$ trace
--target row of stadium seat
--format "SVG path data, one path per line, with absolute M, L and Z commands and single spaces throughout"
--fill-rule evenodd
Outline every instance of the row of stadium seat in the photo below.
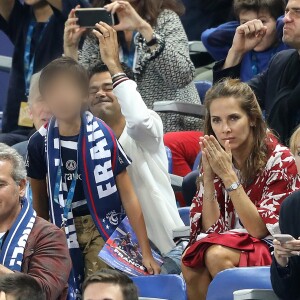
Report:
M 248 267 L 246 268 L 238 268 L 230 269 L 220 272 L 210 284 L 206 300 L 247 300 L 251 299 L 258 300 L 279 300 L 272 291 L 270 279 L 270 267 Z M 160 275 L 154 276 L 136 277 L 132 278 L 139 290 L 140 296 L 143 299 L 157 299 L 180 300 L 186 300 L 186 287 L 183 278 L 177 275 Z

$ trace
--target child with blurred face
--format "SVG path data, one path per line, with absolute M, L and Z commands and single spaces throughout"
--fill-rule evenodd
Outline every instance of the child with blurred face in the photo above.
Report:
M 62 67 L 60 71 L 56 75 L 49 78 L 43 80 L 48 84 L 40 84 L 40 90 L 42 99 L 47 105 L 52 113 L 56 118 L 60 122 L 76 123 L 80 122 L 81 112 L 87 100 L 88 94 L 88 86 L 85 85 L 87 75 L 81 70 L 81 72 L 75 67 L 73 68 L 65 69 Z
M 65 231 L 70 240 L 70 229 L 72 233 L 72 241 L 68 241 L 71 257 L 74 263 L 80 261 L 84 262 L 84 267 L 78 263 L 73 273 L 74 278 L 83 278 L 90 275 L 102 267 L 108 266 L 99 259 L 98 255 L 105 243 L 124 217 L 123 206 L 135 232 L 143 253 L 143 263 L 150 274 L 159 274 L 159 267 L 153 258 L 151 253 L 142 212 L 126 169 L 132 163 L 116 140 L 112 130 L 101 120 L 95 117 L 86 109 L 89 92 L 89 78 L 86 70 L 71 58 L 65 57 L 55 60 L 45 67 L 41 73 L 39 84 L 42 101 L 47 105 L 53 116 L 48 123 L 33 135 L 28 143 L 27 172 L 32 187 L 33 203 L 38 215 L 54 223 Z M 74 288 L 80 290 L 80 284 L 77 280 Z

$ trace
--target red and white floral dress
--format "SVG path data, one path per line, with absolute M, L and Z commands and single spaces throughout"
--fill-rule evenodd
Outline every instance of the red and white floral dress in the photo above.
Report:
M 271 257 L 268 244 L 261 240 L 252 237 L 244 230 L 240 230 L 244 227 L 240 222 L 230 198 L 221 179 L 216 177 L 214 182 L 216 197 L 220 207 L 220 215 L 218 220 L 205 232 L 203 232 L 201 219 L 203 203 L 204 187 L 201 183 L 200 189 L 193 201 L 190 212 L 191 224 L 191 233 L 189 247 L 183 258 L 183 262 L 186 266 L 193 267 L 197 267 L 204 266 L 204 252 L 212 245 L 217 244 L 236 249 L 241 251 L 241 257 L 239 266 L 258 266 L 271 264 Z M 300 182 L 294 159 L 289 149 L 279 144 L 275 138 L 269 137 L 268 146 L 269 157 L 266 165 L 264 169 L 260 174 L 256 176 L 252 183 L 244 189 L 248 196 L 255 205 L 271 236 L 280 232 L 279 225 L 279 212 L 281 204 L 285 198 L 296 190 L 300 188 Z M 209 234 L 205 237 L 201 239 L 201 233 Z

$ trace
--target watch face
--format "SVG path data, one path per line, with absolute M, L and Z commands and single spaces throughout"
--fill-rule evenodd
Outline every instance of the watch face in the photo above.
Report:
M 238 184 L 237 183 L 233 183 L 235 184 L 232 184 L 232 189 L 234 190 L 238 188 Z

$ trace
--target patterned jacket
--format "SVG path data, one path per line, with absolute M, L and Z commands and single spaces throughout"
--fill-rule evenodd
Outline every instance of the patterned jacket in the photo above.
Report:
M 36 221 L 28 238 L 23 257 L 22 269 L 22 273 L 25 273 L 33 277 L 38 281 L 46 295 L 46 300 L 64 300 L 67 298 L 68 288 L 68 280 L 71 268 L 71 261 L 67 244 L 65 233 L 54 225 L 37 216 Z
M 189 55 L 188 40 L 181 22 L 178 16 L 175 12 L 168 10 L 164 10 L 159 16 L 154 30 L 157 36 L 158 46 L 153 52 L 147 47 L 143 38 L 139 33 L 135 36 L 136 54 L 136 61 L 134 69 L 135 77 L 139 91 L 148 108 L 152 109 L 155 101 L 177 101 L 195 103 L 200 104 L 200 100 L 193 81 L 195 69 Z M 200 123 L 198 119 L 190 117 L 181 116 L 177 114 L 166 113 L 161 115 L 163 122 L 165 132 L 174 131 L 195 130 L 200 129 Z M 80 62 L 87 68 L 102 59 L 100 57 L 98 42 L 94 37 L 88 36 L 85 41 L 80 56 Z
M 269 150 L 269 158 L 264 169 L 261 174 L 256 176 L 252 183 L 244 189 L 249 198 L 255 205 L 270 234 L 280 233 L 279 224 L 279 215 L 280 207 L 284 199 L 296 190 L 300 188 L 300 181 L 297 174 L 297 170 L 294 159 L 288 148 L 281 145 L 275 139 L 271 139 L 268 144 Z M 229 230 L 243 227 L 237 218 L 234 207 L 221 179 L 216 177 L 214 183 L 215 185 L 216 197 L 220 207 L 220 214 L 219 218 L 207 231 L 208 234 L 213 232 L 222 233 Z M 204 187 L 201 183 L 200 190 L 193 201 L 190 214 L 191 218 L 191 238 L 190 243 L 193 244 L 202 230 L 201 225 L 201 218 L 203 202 Z

